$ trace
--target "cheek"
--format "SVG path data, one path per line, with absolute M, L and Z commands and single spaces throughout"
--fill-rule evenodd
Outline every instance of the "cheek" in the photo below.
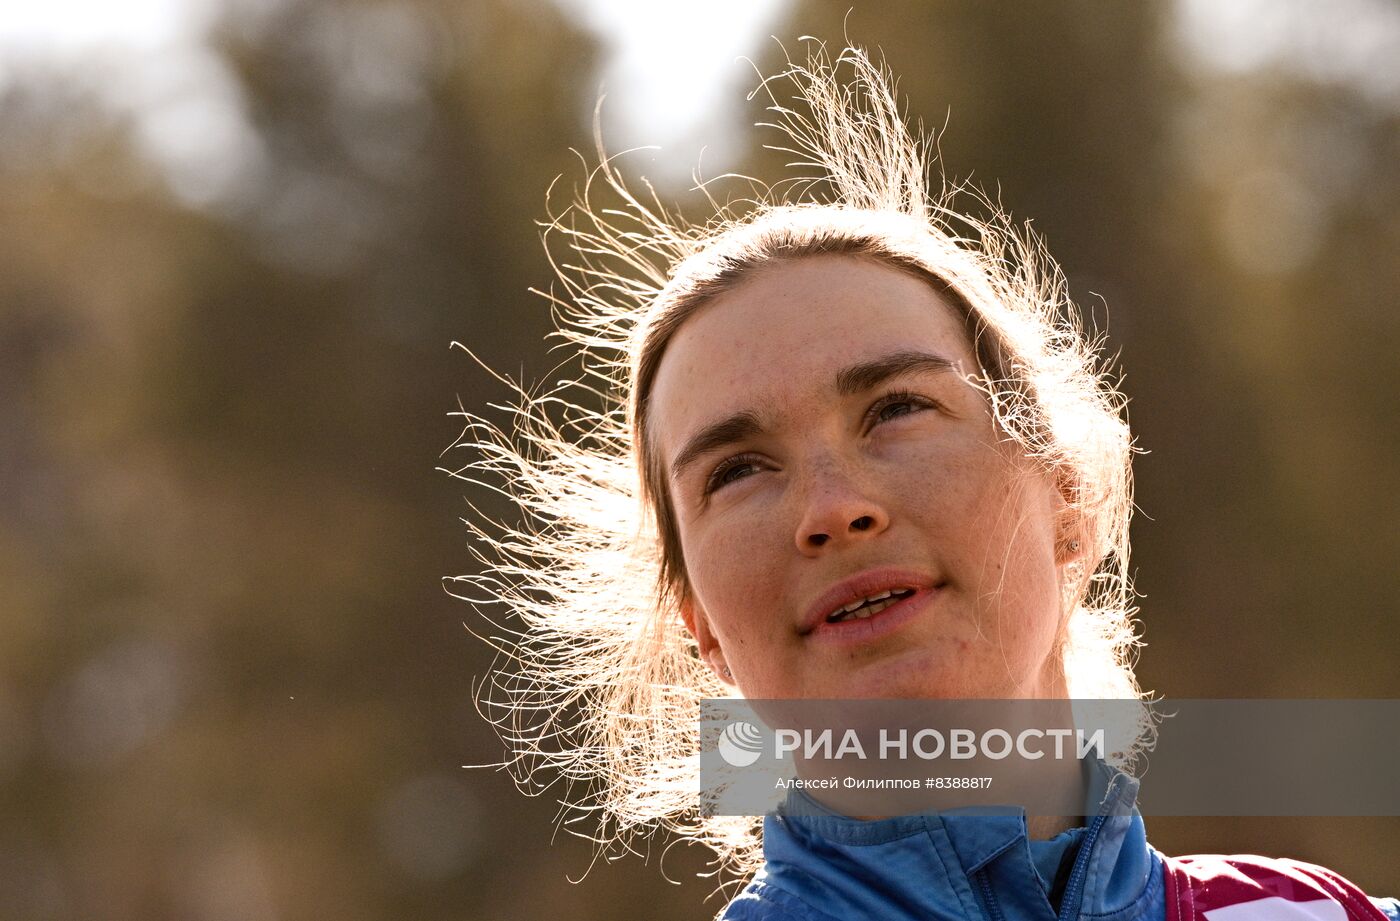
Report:
M 987 627 L 1002 639 L 1003 649 L 1010 658 L 1037 660 L 1054 643 L 1061 617 L 1060 580 L 1054 557 L 1054 504 L 1045 484 L 1036 476 L 1006 483 L 975 526 L 980 531 L 971 545 L 981 547 L 979 559 L 972 561 L 978 570 L 979 609 Z
M 968 545 L 981 547 L 982 568 L 998 573 L 1015 587 L 1025 590 L 1045 587 L 1054 577 L 1052 509 L 1038 482 L 1024 478 L 1020 482 L 1010 480 L 994 485 L 984 496 L 981 513 L 972 522 L 977 535 Z
M 735 639 L 757 632 L 769 618 L 757 616 L 760 611 L 772 611 L 780 606 L 782 579 L 781 541 L 771 517 L 761 516 L 741 522 L 731 522 L 696 536 L 686 552 L 687 567 L 693 589 L 721 638 Z
M 964 570 L 971 561 L 986 561 L 988 565 L 997 565 L 1015 534 L 1015 521 L 1020 513 L 1010 472 L 995 449 L 967 438 L 900 459 L 887 481 L 888 494 L 894 498 L 894 513 L 909 518 L 929 540 L 936 557 L 957 562 Z
M 981 621 L 994 614 L 1004 614 L 1012 622 L 999 625 L 1005 630 L 1039 632 L 1041 621 L 1057 619 L 1059 606 L 1059 580 L 1054 558 L 1054 488 L 1040 475 L 1026 472 L 994 445 L 962 444 L 962 450 L 950 453 L 929 466 L 927 476 L 907 480 L 900 488 L 900 505 L 917 520 L 935 558 L 947 563 L 950 576 L 974 597 Z

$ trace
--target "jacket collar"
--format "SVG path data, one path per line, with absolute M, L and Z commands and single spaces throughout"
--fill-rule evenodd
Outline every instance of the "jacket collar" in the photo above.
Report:
M 763 882 L 785 888 L 836 917 L 887 917 L 979 918 L 998 913 L 1009 921 L 1056 921 L 1035 867 L 1036 850 L 1046 843 L 1028 841 L 1024 810 L 1014 806 L 864 821 L 834 814 L 800 792 L 793 792 L 779 813 L 765 820 Z M 1060 919 L 1124 911 L 1157 895 L 1150 885 L 1157 858 L 1147 843 L 1142 819 L 1135 806 L 1138 782 L 1097 762 L 1092 770 L 1084 816 L 1090 817 L 1085 827 L 1076 830 L 1078 853 L 1062 898 Z M 1133 910 L 1122 916 L 1124 921 L 1140 914 Z

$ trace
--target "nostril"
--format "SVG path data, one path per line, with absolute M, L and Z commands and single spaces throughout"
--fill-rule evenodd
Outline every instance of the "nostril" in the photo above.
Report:
M 874 524 L 872 516 L 862 516 L 852 522 L 851 526 L 854 530 L 861 531 L 869 529 Z
M 814 546 L 822 546 L 829 539 L 828 535 L 820 533 L 810 535 L 809 540 Z

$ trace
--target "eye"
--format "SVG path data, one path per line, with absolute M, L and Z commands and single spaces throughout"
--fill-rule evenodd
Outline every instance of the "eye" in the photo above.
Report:
M 896 418 L 929 409 L 936 408 L 939 404 L 935 401 L 909 391 L 896 391 L 885 395 L 875 402 L 866 413 L 867 424 L 874 425 L 886 422 Z
M 705 484 L 704 494 L 707 495 L 729 484 L 746 477 L 757 468 L 758 456 L 750 454 L 741 454 L 725 459 L 710 474 Z

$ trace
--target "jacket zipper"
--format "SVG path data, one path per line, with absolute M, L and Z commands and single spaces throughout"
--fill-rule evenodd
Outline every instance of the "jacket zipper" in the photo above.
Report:
M 1081 843 L 1074 868 L 1061 896 L 1061 910 L 1059 914 L 1059 921 L 1070 921 L 1082 914 L 1080 903 L 1084 883 L 1087 876 L 1088 864 L 1093 845 L 1108 816 L 1100 815 L 1095 817 L 1088 827 Z M 1069 914 L 1072 909 L 1075 915 Z
M 998 904 L 995 899 L 987 870 L 983 869 L 978 871 L 976 875 L 983 895 L 983 900 L 992 921 L 1004 921 L 1004 917 L 1001 912 Z

